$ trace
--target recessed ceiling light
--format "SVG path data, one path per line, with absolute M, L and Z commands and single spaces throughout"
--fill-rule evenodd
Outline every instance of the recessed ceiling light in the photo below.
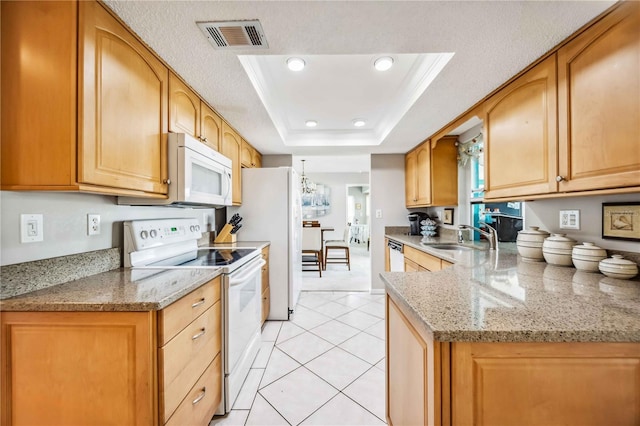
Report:
M 309 127 L 316 127 L 318 123 L 314 120 L 307 120 L 305 123 L 306 126 Z
M 388 57 L 381 57 L 375 60 L 374 65 L 375 68 L 379 71 L 385 71 L 391 68 L 393 64 L 393 58 L 386 56 Z
M 363 119 L 354 119 L 352 122 L 355 127 L 361 127 L 365 125 L 366 123 L 367 122 Z
M 305 62 L 302 58 L 292 57 L 287 60 L 287 65 L 290 70 L 295 71 L 301 71 L 305 66 Z

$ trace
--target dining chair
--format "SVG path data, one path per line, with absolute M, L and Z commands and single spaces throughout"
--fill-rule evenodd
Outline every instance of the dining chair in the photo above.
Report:
M 350 269 L 350 262 L 349 239 L 349 226 L 345 227 L 345 228 L 342 240 L 328 240 L 325 242 L 324 265 L 325 271 L 327 263 L 342 264 L 347 264 L 349 271 Z M 329 254 L 330 249 L 333 252 L 338 251 L 339 253 L 330 257 Z
M 316 226 L 311 227 L 303 227 L 302 232 L 302 271 L 318 271 L 321 278 L 322 276 L 323 261 L 322 248 L 321 228 Z

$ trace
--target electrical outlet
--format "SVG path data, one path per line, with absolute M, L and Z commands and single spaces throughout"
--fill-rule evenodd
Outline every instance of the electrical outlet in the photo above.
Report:
M 99 214 L 88 214 L 87 217 L 87 232 L 89 236 L 94 235 L 99 235 L 101 232 L 101 219 Z
M 559 225 L 560 229 L 580 229 L 580 214 L 579 210 L 560 210 Z
M 21 214 L 20 217 L 21 218 L 20 225 L 21 243 L 39 242 L 43 241 L 43 214 Z
M 375 213 L 375 217 L 379 219 L 381 219 L 383 217 L 383 213 L 382 209 L 376 209 Z

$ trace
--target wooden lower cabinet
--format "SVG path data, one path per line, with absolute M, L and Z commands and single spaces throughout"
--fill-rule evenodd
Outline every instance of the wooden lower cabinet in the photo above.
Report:
M 156 425 L 157 413 L 155 393 L 155 353 L 154 312 L 2 312 L 0 316 L 2 327 L 2 425 L 77 424 Z
M 222 392 L 220 279 L 219 276 L 161 311 L 133 312 L 0 312 L 2 337 L 0 341 L 1 369 L 1 425 L 70 424 L 156 425 L 161 424 L 192 425 L 208 425 L 221 399 Z
M 388 425 L 561 425 L 640 425 L 640 343 L 500 343 L 442 342 L 434 341 L 427 331 L 388 294 L 387 299 L 387 417 Z
M 270 294 L 269 271 L 269 246 L 262 248 L 262 258 L 267 262 L 262 268 L 262 312 L 261 316 L 263 325 L 270 312 Z
M 407 264 L 411 268 L 418 267 L 418 270 L 423 271 L 438 271 L 442 269 L 442 260 L 437 257 L 405 245 L 404 247 L 405 265 L 405 271 L 412 271 L 415 269 L 407 269 Z

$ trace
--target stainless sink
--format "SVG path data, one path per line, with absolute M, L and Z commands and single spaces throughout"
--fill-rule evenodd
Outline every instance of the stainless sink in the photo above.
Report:
M 445 250 L 454 250 L 467 251 L 472 250 L 474 249 L 466 246 L 456 244 L 438 243 L 433 244 L 425 243 L 420 243 L 424 246 L 429 247 L 436 249 Z

